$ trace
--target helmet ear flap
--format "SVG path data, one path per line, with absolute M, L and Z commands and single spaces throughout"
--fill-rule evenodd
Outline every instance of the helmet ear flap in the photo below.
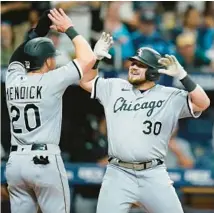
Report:
M 157 71 L 157 69 L 150 67 L 149 66 L 145 74 L 146 80 L 151 81 L 155 81 L 159 79 L 160 75 Z

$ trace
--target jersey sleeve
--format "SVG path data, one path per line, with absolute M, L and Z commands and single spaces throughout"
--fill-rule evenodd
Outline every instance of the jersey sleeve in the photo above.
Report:
M 14 62 L 11 62 L 13 63 L 9 64 L 6 74 L 6 84 L 8 84 L 15 80 L 18 77 L 26 75 L 26 70 L 22 63 L 21 63 L 17 61 Z
M 49 78 L 48 79 L 49 83 L 51 83 L 53 90 L 53 92 L 58 94 L 61 95 L 62 95 L 67 87 L 78 82 L 82 77 L 82 72 L 81 68 L 76 60 L 74 60 L 63 66 L 47 73 L 47 74 Z
M 102 105 L 107 105 L 112 94 L 113 88 L 113 84 L 114 80 L 113 78 L 105 79 L 101 77 L 97 76 L 94 81 L 93 84 L 92 88 L 91 97 L 93 99 L 98 99 Z
M 201 114 L 203 112 L 194 112 L 192 106 L 191 100 L 189 95 L 187 91 L 181 90 L 177 90 L 174 95 L 174 101 L 173 106 L 174 110 L 178 110 L 179 112 L 179 119 L 182 118 L 191 117 L 198 118 Z

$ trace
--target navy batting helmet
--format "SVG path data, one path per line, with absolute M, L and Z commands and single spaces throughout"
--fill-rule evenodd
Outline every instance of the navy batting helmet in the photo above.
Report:
M 129 58 L 130 61 L 136 60 L 141 62 L 142 63 L 147 65 L 148 66 L 148 70 L 146 72 L 146 80 L 153 81 L 155 81 L 159 79 L 160 74 L 158 73 L 158 69 L 163 68 L 163 66 L 162 65 L 158 63 L 158 61 L 161 57 L 161 56 L 158 52 L 151 48 L 145 47 L 146 48 L 142 48 L 138 49 L 137 53 L 138 54 L 134 56 Z
M 51 57 L 53 57 L 59 54 L 57 50 L 55 48 L 53 43 L 50 39 L 42 37 L 38 37 L 31 40 L 26 43 L 24 48 L 24 52 L 26 55 L 25 66 L 28 71 L 36 70 L 41 68 L 46 60 Z

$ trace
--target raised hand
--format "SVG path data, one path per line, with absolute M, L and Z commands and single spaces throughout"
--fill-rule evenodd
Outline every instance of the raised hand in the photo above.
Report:
M 64 11 L 60 8 L 59 10 L 55 9 L 50 10 L 50 14 L 49 12 L 48 16 L 52 22 L 52 25 L 50 27 L 51 29 L 55 29 L 56 31 L 64 33 L 69 27 L 73 26 L 73 24 L 70 18 L 66 15 Z
M 108 52 L 111 47 L 113 44 L 113 39 L 110 34 L 108 34 L 104 32 L 103 32 L 100 38 L 95 45 L 94 50 L 95 55 L 96 55 L 98 60 L 102 60 L 105 57 L 110 59 L 111 57 L 111 56 Z
M 171 55 L 165 55 L 165 57 L 161 58 L 158 62 L 162 65 L 166 67 L 168 69 L 159 69 L 158 72 L 164 74 L 171 76 L 176 77 L 180 80 L 184 78 L 187 74 L 187 73 L 177 60 L 175 56 Z

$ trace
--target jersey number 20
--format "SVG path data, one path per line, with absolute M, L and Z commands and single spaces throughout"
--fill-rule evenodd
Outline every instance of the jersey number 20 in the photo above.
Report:
M 41 126 L 41 122 L 40 118 L 39 109 L 36 105 L 32 104 L 27 104 L 24 108 L 24 116 L 25 124 L 26 128 L 29 132 L 32 131 L 40 126 Z M 13 123 L 14 121 L 18 121 L 18 120 L 20 117 L 20 112 L 19 108 L 15 107 L 17 106 L 12 106 L 10 112 L 12 113 L 14 111 L 16 112 L 16 116 L 12 118 L 12 122 L 13 130 L 14 133 L 22 133 L 22 129 L 17 129 L 15 128 Z M 34 111 L 35 118 L 36 124 L 36 126 L 32 127 L 30 127 L 28 118 L 28 114 L 27 114 L 29 109 L 35 110 Z

